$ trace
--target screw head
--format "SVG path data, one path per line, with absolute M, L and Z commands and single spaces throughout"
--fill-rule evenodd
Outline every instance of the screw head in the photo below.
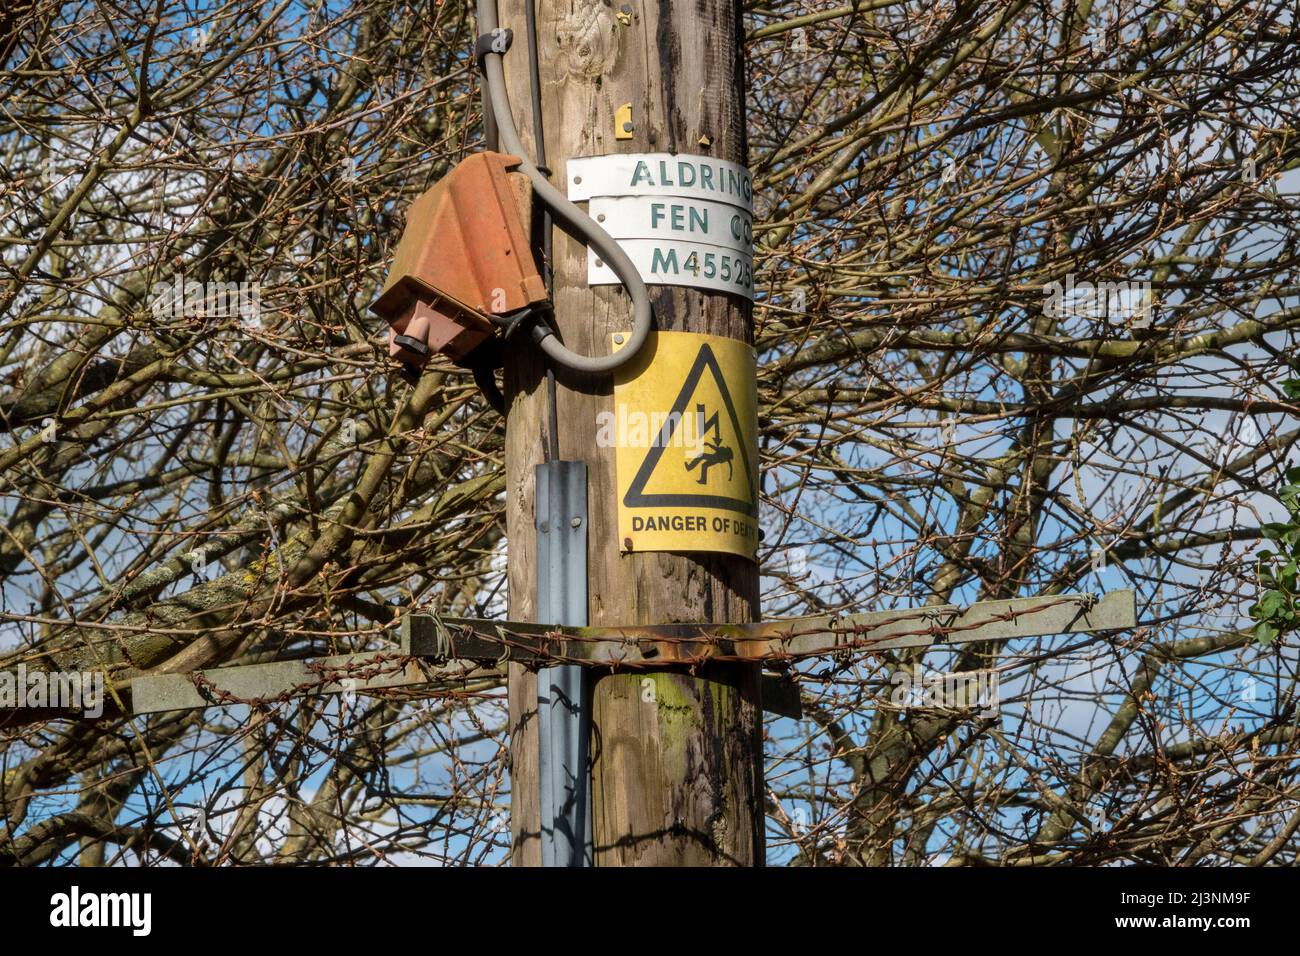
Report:
M 582 526 L 582 518 L 577 516 L 572 518 L 570 523 L 572 527 L 576 529 Z

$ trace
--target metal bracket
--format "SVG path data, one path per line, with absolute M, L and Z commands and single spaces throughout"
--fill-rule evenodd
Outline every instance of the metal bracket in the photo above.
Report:
M 712 660 L 758 661 L 779 675 L 764 679 L 764 710 L 790 717 L 798 714 L 797 686 L 779 676 L 794 660 L 826 655 L 841 655 L 1058 634 L 1123 630 L 1137 625 L 1135 592 L 1125 589 L 1102 595 L 1072 594 L 982 602 L 965 607 L 913 608 L 838 616 L 818 616 L 745 624 L 654 625 L 599 627 L 450 618 L 434 614 L 407 614 L 402 620 L 400 653 L 378 651 L 314 660 L 285 660 L 216 668 L 185 674 L 140 675 L 129 682 L 135 714 L 340 692 L 342 677 L 356 690 L 383 692 L 419 685 L 444 684 L 463 686 L 467 681 L 498 678 L 507 660 L 538 667 L 548 683 L 545 700 L 557 704 L 562 720 L 574 710 L 586 720 L 588 696 L 555 685 L 555 672 L 696 666 Z M 539 610 L 559 605 L 576 620 L 586 621 L 586 524 L 585 493 L 556 510 L 547 505 L 548 532 L 539 534 L 539 601 Z M 555 531 L 551 533 L 550 514 L 568 518 Z M 586 752 L 570 760 L 569 767 L 585 766 Z M 571 738 L 586 748 L 590 739 L 585 731 Z M 568 592 L 573 574 L 582 590 Z M 556 708 L 542 708 L 543 719 L 550 719 Z M 587 776 L 574 776 L 575 785 L 586 786 Z
M 592 866 L 592 848 L 589 751 L 590 731 L 590 688 L 584 667 L 570 664 L 540 668 L 537 677 L 539 728 L 539 771 L 542 862 L 544 866 Z M 536 620 L 543 625 L 587 626 L 588 619 L 587 549 L 588 545 L 587 468 L 583 461 L 554 461 L 535 466 L 536 541 L 537 545 Z
M 781 619 L 745 624 L 687 624 L 584 627 L 448 618 L 438 619 L 450 644 L 445 651 L 449 659 L 492 661 L 508 660 L 535 667 L 560 662 L 619 670 L 699 665 L 711 660 L 760 662 L 771 668 L 783 667 L 793 660 L 842 653 L 848 655 L 910 648 L 1130 628 L 1137 623 L 1134 591 L 1107 592 L 1099 600 L 1090 595 L 1069 594 L 979 602 L 965 607 L 943 606 Z M 435 615 L 409 615 L 410 654 L 429 657 L 433 650 L 427 637 Z
M 475 59 L 480 72 L 484 72 L 484 61 L 487 55 L 491 54 L 504 55 L 511 47 L 513 40 L 513 31 L 508 28 L 496 27 L 488 34 L 480 35 L 477 39 L 474 49 Z
M 619 107 L 615 114 L 615 140 L 632 140 L 634 133 L 634 126 L 632 116 L 632 104 L 629 102 Z

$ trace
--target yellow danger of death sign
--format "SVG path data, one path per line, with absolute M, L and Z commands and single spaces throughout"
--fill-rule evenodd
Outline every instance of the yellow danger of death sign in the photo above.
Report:
M 754 349 L 740 341 L 720 336 L 680 332 L 653 332 L 638 357 L 615 373 L 614 412 L 602 414 L 598 443 L 616 446 L 616 474 L 619 538 L 623 551 L 723 552 L 755 559 L 759 536 L 756 365 Z

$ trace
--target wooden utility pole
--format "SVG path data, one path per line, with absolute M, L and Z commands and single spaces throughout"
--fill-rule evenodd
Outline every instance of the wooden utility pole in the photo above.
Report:
M 746 164 L 744 69 L 738 0 L 499 0 L 500 23 L 514 31 L 515 43 L 504 64 L 516 126 L 535 158 L 525 4 L 537 2 L 540 83 L 546 161 L 560 190 L 569 158 L 636 152 L 695 154 Z M 758 665 L 732 663 L 699 670 L 593 675 L 593 837 L 596 865 L 760 865 L 763 861 L 763 781 Z M 592 626 L 684 622 L 749 622 L 759 614 L 759 570 L 743 556 L 621 552 L 616 513 L 615 448 L 597 446 L 597 413 L 613 411 L 611 375 L 579 376 L 559 371 L 556 386 L 560 459 L 587 461 L 589 478 L 589 618 Z M 509 572 L 510 618 L 535 621 L 534 465 L 549 458 L 547 382 L 539 352 L 522 342 L 506 351 Z M 608 354 L 612 335 L 630 330 L 629 298 L 619 286 L 588 287 L 586 247 L 557 228 L 553 238 L 555 327 L 568 348 L 590 355 Z M 512 822 L 516 863 L 540 863 L 535 673 L 511 664 Z M 658 330 L 708 333 L 752 342 L 751 304 L 741 296 L 678 287 L 650 286 Z M 631 103 L 631 137 L 616 138 L 616 110 Z

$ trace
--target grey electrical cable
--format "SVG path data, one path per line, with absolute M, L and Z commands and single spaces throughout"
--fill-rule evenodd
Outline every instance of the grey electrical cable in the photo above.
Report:
M 483 58 L 483 68 L 500 143 L 505 152 L 520 158 L 522 171 L 530 178 L 537 196 L 552 212 L 557 220 L 577 231 L 613 270 L 628 291 L 633 306 L 633 325 L 627 344 L 617 352 L 606 356 L 594 357 L 580 355 L 565 347 L 549 328 L 534 334 L 545 355 L 561 367 L 584 373 L 602 373 L 611 371 L 627 363 L 637 354 L 649 335 L 652 321 L 652 311 L 647 289 L 634 264 L 607 232 L 552 185 L 527 157 L 515 127 L 506 90 L 501 53 L 487 52 Z M 496 0 L 477 0 L 478 29 L 483 36 L 498 28 Z
M 530 99 L 536 165 L 538 170 L 549 177 L 550 173 L 546 157 L 544 127 L 541 98 L 541 87 L 537 22 L 537 0 L 525 0 L 525 11 L 529 74 Z M 546 366 L 549 461 L 559 461 L 559 439 L 557 384 L 553 362 Z M 542 261 L 541 270 L 548 297 L 553 301 L 553 224 L 550 211 L 544 207 L 541 218 Z

